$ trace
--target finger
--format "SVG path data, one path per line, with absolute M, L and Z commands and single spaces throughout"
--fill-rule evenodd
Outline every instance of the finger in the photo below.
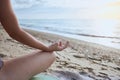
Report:
M 65 49 L 66 48 L 68 47 L 65 45 L 64 46 L 60 46 L 59 49 L 61 51 Z
M 64 46 L 63 45 L 64 49 L 68 47 L 69 43 L 68 40 Z
M 64 47 L 68 47 L 69 43 L 67 40 L 66 43 L 62 46 Z
M 67 41 L 66 44 L 67 47 L 69 45 L 69 41 Z
M 62 42 L 60 40 L 59 42 L 59 46 L 62 46 Z
M 61 51 L 68 47 L 69 42 L 67 40 L 63 45 L 62 41 L 56 42 L 59 43 L 54 45 L 54 49 L 57 51 Z

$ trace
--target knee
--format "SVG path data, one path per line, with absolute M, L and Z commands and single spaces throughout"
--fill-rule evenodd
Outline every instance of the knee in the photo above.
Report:
M 42 54 L 38 54 L 42 57 L 40 58 L 44 60 L 42 61 L 45 61 L 49 67 L 56 59 L 56 56 L 54 52 L 39 52 Z
M 53 63 L 56 59 L 56 56 L 54 52 L 50 52 L 49 55 L 50 53 L 51 60 Z
M 50 65 L 56 60 L 56 56 L 55 53 L 51 52 L 48 52 L 48 60 L 50 64 Z

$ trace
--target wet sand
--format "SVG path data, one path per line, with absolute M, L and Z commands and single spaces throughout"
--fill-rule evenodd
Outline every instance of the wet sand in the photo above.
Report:
M 101 80 L 119 80 L 120 78 L 120 50 L 112 48 L 97 44 L 86 42 L 78 40 L 65 37 L 53 34 L 46 33 L 42 32 L 39 32 L 31 30 L 25 29 L 27 31 L 32 35 L 42 42 L 48 45 L 59 39 L 67 40 L 70 42 L 70 46 L 66 49 L 60 52 L 55 52 L 57 57 L 56 60 L 56 62 L 47 70 L 45 71 L 48 73 L 52 71 L 57 70 L 68 71 L 77 72 L 82 75 L 88 76 L 94 79 Z M 3 60 L 9 60 L 9 59 L 24 55 L 29 54 L 35 50 L 37 50 L 36 49 L 29 47 L 18 42 L 10 38 L 5 31 L 1 28 L 0 29 L 0 56 L 1 56 Z

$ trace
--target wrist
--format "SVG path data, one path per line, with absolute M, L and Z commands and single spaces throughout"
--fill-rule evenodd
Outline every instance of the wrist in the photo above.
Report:
M 49 52 L 54 51 L 50 49 L 50 47 L 46 47 L 41 51 Z

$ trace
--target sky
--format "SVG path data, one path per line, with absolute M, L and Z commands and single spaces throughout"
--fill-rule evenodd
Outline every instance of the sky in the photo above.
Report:
M 12 5 L 16 14 L 19 19 L 90 19 L 103 18 L 120 19 L 120 0 L 11 0 Z

